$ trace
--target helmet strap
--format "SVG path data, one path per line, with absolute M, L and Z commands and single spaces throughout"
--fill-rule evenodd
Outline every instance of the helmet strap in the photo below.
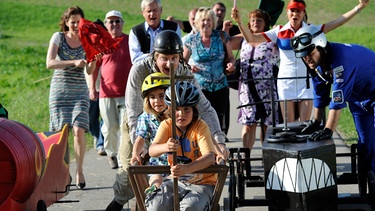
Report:
M 329 53 L 329 49 L 330 49 L 328 44 L 327 42 L 327 46 L 324 48 L 323 48 L 319 46 L 317 48 L 320 53 L 321 60 L 321 64 L 320 65 L 323 72 L 323 75 L 322 75 L 326 81 L 332 84 L 333 82 L 332 70 L 331 65 Z
M 165 116 L 165 110 L 166 112 L 168 108 L 166 108 L 166 109 L 159 113 L 158 112 L 157 119 L 160 121 L 162 121 L 164 116 Z
M 185 71 L 187 68 L 190 72 L 191 67 L 188 63 L 188 61 L 186 61 L 183 57 L 183 53 L 180 53 L 180 62 L 183 66 Z

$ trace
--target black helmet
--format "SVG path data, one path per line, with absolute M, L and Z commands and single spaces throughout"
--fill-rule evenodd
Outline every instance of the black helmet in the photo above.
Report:
M 154 41 L 154 43 L 153 47 L 154 51 L 164 54 L 178 54 L 183 52 L 183 44 L 181 39 L 177 33 L 171 30 L 165 30 L 160 33 L 157 36 Z
M 200 97 L 199 92 L 197 87 L 190 83 L 186 81 L 179 81 L 175 83 L 176 101 L 176 106 L 194 106 L 198 104 Z M 168 106 L 171 106 L 171 87 L 170 87 L 166 90 L 165 95 L 165 101 Z

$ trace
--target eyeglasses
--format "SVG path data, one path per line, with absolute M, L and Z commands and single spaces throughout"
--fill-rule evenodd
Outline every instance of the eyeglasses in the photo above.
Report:
M 158 59 L 163 62 L 167 62 L 170 61 L 172 63 L 178 62 L 179 61 L 179 57 L 178 56 L 174 56 L 170 58 L 163 56 L 159 56 Z
M 306 46 L 310 44 L 311 44 L 312 40 L 316 37 L 322 33 L 323 33 L 320 29 L 319 31 L 313 34 L 307 33 L 302 34 L 296 37 L 293 37 L 291 40 L 291 44 L 293 48 L 294 49 L 298 49 L 298 45 L 301 44 L 302 46 Z
M 115 23 L 118 24 L 123 22 L 119 19 L 115 20 L 111 20 L 107 22 L 112 25 L 113 24 Z

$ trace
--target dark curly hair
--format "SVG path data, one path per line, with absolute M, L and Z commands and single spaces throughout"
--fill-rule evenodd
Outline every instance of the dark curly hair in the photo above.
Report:
M 82 9 L 80 7 L 76 6 L 74 7 L 70 7 L 65 11 L 61 17 L 59 24 L 60 28 L 60 31 L 64 32 L 69 31 L 69 27 L 67 26 L 66 25 L 66 21 L 73 15 L 80 15 L 83 19 L 84 17 L 84 13 Z

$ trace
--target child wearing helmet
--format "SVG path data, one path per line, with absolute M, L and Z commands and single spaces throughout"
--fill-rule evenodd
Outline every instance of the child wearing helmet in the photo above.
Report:
M 144 100 L 144 112 L 139 116 L 138 120 L 136 133 L 137 137 L 133 144 L 132 157 L 130 163 L 133 164 L 137 161 L 141 165 L 146 161 L 145 158 L 148 154 L 147 155 L 148 148 L 154 138 L 161 121 L 169 117 L 168 107 L 164 100 L 165 91 L 170 85 L 170 81 L 165 74 L 157 72 L 147 76 L 143 82 L 142 87 L 142 96 Z M 149 190 L 151 190 L 159 187 L 162 182 L 162 176 L 158 174 L 149 175 L 149 182 L 150 186 Z M 167 165 L 167 155 L 161 155 L 158 157 L 153 157 L 148 160 L 149 165 Z
M 179 195 L 183 196 L 180 200 L 180 209 L 183 210 L 188 207 L 193 210 L 207 210 L 213 195 L 214 186 L 217 179 L 216 174 L 191 174 L 194 172 L 206 168 L 215 163 L 215 150 L 208 125 L 200 118 L 196 106 L 201 98 L 197 87 L 186 81 L 178 81 L 175 85 L 176 94 L 175 95 L 176 113 L 174 118 L 176 118 L 176 131 L 177 137 L 172 137 L 172 119 L 170 118 L 161 123 L 153 142 L 150 147 L 149 152 L 150 156 L 157 157 L 163 154 L 176 152 L 181 161 L 176 165 L 171 164 L 170 173 L 170 177 L 164 179 L 160 188 L 146 195 L 146 204 L 147 210 L 169 210 L 173 205 L 173 181 L 171 178 L 178 178 L 180 182 L 178 184 Z M 171 107 L 171 101 L 174 96 L 171 95 L 171 89 L 168 88 L 165 95 L 165 101 Z
M 114 204 L 118 207 L 122 207 L 127 202 L 134 197 L 134 194 L 130 189 L 128 174 L 126 170 L 126 165 L 130 162 L 131 152 L 129 145 L 136 139 L 136 132 L 138 117 L 143 112 L 142 85 L 144 79 L 153 72 L 161 72 L 169 76 L 171 75 L 171 71 L 172 67 L 176 76 L 194 76 L 182 58 L 183 45 L 180 37 L 175 32 L 168 30 L 164 30 L 158 34 L 153 45 L 154 51 L 140 62 L 135 63 L 130 70 L 126 86 L 125 96 L 126 114 L 124 118 L 125 123 L 123 129 L 123 133 L 129 133 L 129 136 L 122 140 L 120 144 L 119 155 L 123 165 L 121 169 L 117 171 L 115 184 L 113 184 L 115 196 L 110 205 Z M 201 98 L 197 106 L 201 118 L 206 121 L 210 128 L 212 136 L 217 143 L 218 148 L 217 157 L 221 157 L 227 159 L 229 155 L 229 151 L 225 144 L 225 134 L 221 130 L 218 118 L 216 112 L 200 90 Z M 199 86 L 198 82 L 193 78 L 187 80 Z
M 154 52 L 151 54 L 141 62 L 134 64 L 129 74 L 125 96 L 125 100 L 127 113 L 127 123 L 129 127 L 129 133 L 131 141 L 136 139 L 135 133 L 138 116 L 142 113 L 143 109 L 141 97 L 141 84 L 140 80 L 144 80 L 147 76 L 153 72 L 160 72 L 170 76 L 172 67 L 173 67 L 176 76 L 191 76 L 191 79 L 185 79 L 197 87 L 200 87 L 199 84 L 193 76 L 193 74 L 182 59 L 183 45 L 181 38 L 174 32 L 170 30 L 166 30 L 158 34 L 159 35 L 155 38 L 154 47 Z M 201 90 L 199 88 L 199 92 L 201 97 L 197 105 L 200 116 L 210 127 L 210 129 L 218 150 L 217 155 L 225 160 L 228 158 L 229 152 L 225 145 L 225 135 L 223 131 L 221 131 L 219 120 L 216 112 Z

